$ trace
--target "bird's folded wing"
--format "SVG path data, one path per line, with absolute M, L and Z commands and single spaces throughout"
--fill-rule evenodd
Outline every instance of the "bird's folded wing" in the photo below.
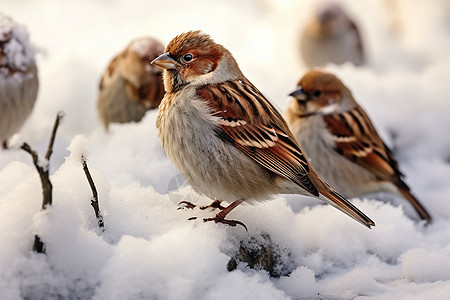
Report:
M 369 118 L 359 106 L 351 110 L 343 113 L 324 115 L 323 118 L 327 128 L 334 138 L 336 151 L 345 157 L 371 172 L 380 179 L 398 183 L 403 175 L 400 171 L 393 153 L 384 143 L 379 136 Z
M 281 115 L 256 87 L 247 81 L 235 80 L 199 88 L 196 93 L 201 99 L 205 100 L 215 116 L 220 118 L 220 125 L 217 129 L 218 136 L 223 140 L 233 145 L 249 157 L 271 171 L 296 183 L 312 194 L 318 196 L 318 190 L 308 177 L 309 167 L 306 159 Z

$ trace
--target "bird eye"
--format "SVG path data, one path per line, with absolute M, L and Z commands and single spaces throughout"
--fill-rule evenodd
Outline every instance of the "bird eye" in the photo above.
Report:
M 323 92 L 319 90 L 315 90 L 317 91 L 314 91 L 313 95 L 316 97 L 319 97 L 322 93 Z
M 189 53 L 187 55 L 186 53 L 183 57 L 183 60 L 186 62 L 188 62 L 192 60 L 193 59 L 193 55 Z

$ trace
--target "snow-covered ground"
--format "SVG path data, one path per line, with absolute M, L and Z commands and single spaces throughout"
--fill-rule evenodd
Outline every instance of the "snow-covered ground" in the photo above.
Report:
M 368 66 L 358 68 L 348 65 L 326 67 L 340 76 L 370 115 L 386 141 L 394 148 L 407 181 L 435 219 L 429 227 L 416 221 L 410 208 L 380 201 L 391 197 L 384 194 L 351 200 L 377 223 L 370 231 L 333 208 L 308 197 L 280 195 L 273 200 L 253 206 L 241 205 L 229 217 L 244 222 L 249 230 L 187 219 L 192 216 L 213 215 L 210 211 L 177 210 L 177 204 L 182 198 L 205 204 L 210 200 L 195 195 L 182 181 L 177 171 L 162 151 L 155 127 L 156 112 L 151 112 L 138 124 L 114 125 L 109 135 L 104 132 L 96 113 L 97 87 L 103 70 L 112 58 L 133 38 L 145 35 L 157 37 L 165 44 L 178 33 L 200 28 L 232 52 L 248 78 L 284 111 L 289 100 L 288 94 L 305 71 L 298 52 L 299 32 L 312 11 L 313 1 L 276 0 L 230 1 L 110 1 L 2 0 L 1 11 L 27 27 L 31 40 L 40 51 L 37 57 L 40 77 L 40 90 L 34 112 L 21 131 L 21 138 L 44 154 L 57 111 L 63 110 L 67 115 L 59 129 L 50 166 L 54 191 L 53 206 L 44 212 L 40 211 L 42 193 L 39 179 L 28 154 L 19 150 L 0 151 L 0 299 L 340 299 L 450 299 L 450 293 L 450 38 L 450 5 L 447 0 L 342 1 L 360 25 L 370 60 Z M 241 262 L 232 273 L 227 270 L 228 261 L 239 251 L 239 243 L 264 242 L 264 236 L 269 236 L 284 273 L 278 278 L 270 277 L 266 271 L 251 269 Z M 90 205 L 91 192 L 80 162 L 80 153 L 85 153 L 99 193 L 100 208 L 104 214 L 105 232 L 98 230 L 94 213 Z M 39 234 L 46 245 L 47 255 L 32 253 L 33 234 Z

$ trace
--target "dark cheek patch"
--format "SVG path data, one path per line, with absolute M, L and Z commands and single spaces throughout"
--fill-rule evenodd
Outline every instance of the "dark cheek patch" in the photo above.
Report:
M 203 75 L 211 72 L 215 70 L 217 66 L 218 65 L 211 60 L 209 59 L 197 59 L 197 60 L 190 64 L 189 68 L 193 73 L 195 75 Z
M 217 48 L 213 47 L 208 47 L 208 48 L 197 50 L 198 49 L 190 51 L 197 59 L 193 61 L 192 66 L 195 70 L 197 74 L 201 75 L 209 73 L 215 70 L 221 58 L 222 54 Z

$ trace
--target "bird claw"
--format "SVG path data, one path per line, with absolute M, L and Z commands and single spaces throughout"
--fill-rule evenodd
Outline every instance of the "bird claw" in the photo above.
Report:
M 216 200 L 214 201 L 210 204 L 211 205 L 199 207 L 199 209 L 204 210 L 208 208 L 213 208 L 213 209 L 217 208 L 221 210 L 225 210 L 223 209 L 227 208 L 221 205 L 221 201 L 220 200 Z
M 248 230 L 245 224 L 239 221 L 235 220 L 227 220 L 216 216 L 212 218 L 204 218 L 203 220 L 204 222 L 213 221 L 216 223 L 221 223 L 226 224 L 230 226 L 235 227 L 236 225 L 240 225 L 245 228 L 245 229 L 248 233 Z
M 196 205 L 195 205 L 190 202 L 186 201 L 182 201 L 178 203 L 178 206 L 182 205 L 185 205 L 181 207 L 178 207 L 177 210 L 184 209 L 192 209 L 196 207 Z
M 235 227 L 236 225 L 240 225 L 244 227 L 247 232 L 248 232 L 248 230 L 245 224 L 241 222 L 236 220 L 232 220 L 220 219 L 216 217 L 212 218 L 204 218 L 203 220 L 204 222 L 213 221 L 216 223 L 221 223 L 226 224 L 230 226 Z M 188 218 L 189 221 L 194 220 L 196 220 L 198 217 L 195 216 L 193 217 Z
M 211 204 L 207 206 L 202 206 L 198 209 L 204 210 L 208 208 L 217 209 L 221 210 L 217 215 L 211 218 L 204 218 L 203 220 L 204 222 L 213 221 L 216 223 L 221 223 L 226 224 L 233 227 L 240 225 L 248 232 L 248 230 L 245 224 L 239 221 L 235 220 L 229 220 L 225 219 L 226 215 L 236 206 L 240 204 L 243 201 L 238 200 L 232 203 L 230 206 L 226 207 L 222 206 L 220 200 L 214 200 Z M 177 209 L 192 209 L 198 206 L 187 201 L 182 201 L 177 204 L 180 205 L 185 205 Z M 197 218 L 196 216 L 188 218 L 188 220 L 196 220 Z
M 227 207 L 225 207 L 221 205 L 221 201 L 217 200 L 216 200 L 209 205 L 205 206 L 200 206 L 199 209 L 202 210 L 208 209 L 208 208 L 224 210 Z M 177 208 L 178 210 L 183 209 L 193 209 L 198 206 L 187 201 L 182 201 L 178 203 L 178 206 L 183 205 L 182 207 Z

